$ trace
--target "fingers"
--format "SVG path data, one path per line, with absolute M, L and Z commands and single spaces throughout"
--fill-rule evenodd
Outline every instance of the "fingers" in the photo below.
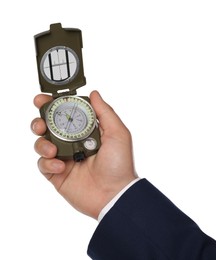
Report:
M 46 159 L 42 157 L 38 160 L 38 167 L 41 173 L 47 177 L 49 180 L 49 175 L 50 177 L 54 174 L 58 174 L 62 173 L 65 169 L 65 163 L 62 161 L 55 158 L 51 159 Z
M 119 117 L 112 108 L 112 107 L 105 102 L 97 91 L 93 91 L 90 95 L 91 103 L 96 113 L 98 119 L 100 123 L 100 128 L 101 126 L 102 130 L 107 131 L 110 133 L 115 133 L 118 131 L 127 130 L 126 126 L 123 123 Z
M 43 137 L 39 137 L 36 141 L 34 146 L 35 150 L 41 157 L 38 161 L 38 167 L 40 171 L 47 179 L 51 179 L 54 173 L 55 174 L 61 174 L 65 169 L 65 163 L 62 161 L 55 158 L 54 157 L 56 156 L 57 150 L 56 146 L 47 140 Z M 41 118 L 35 118 L 31 123 L 31 128 L 34 134 L 41 136 L 45 134 L 46 130 L 46 125 L 43 119 Z M 35 106 L 39 109 L 46 103 L 52 100 L 53 99 L 51 96 L 43 94 L 38 94 L 40 95 L 35 96 L 34 101 L 33 101 Z
M 39 135 L 40 135 L 40 136 L 45 134 L 46 130 L 46 125 L 43 119 L 39 118 L 35 118 L 31 123 L 31 129 L 34 134 Z
M 61 174 L 65 169 L 65 163 L 62 161 L 55 158 L 57 151 L 57 147 L 43 137 L 40 137 L 35 143 L 35 150 L 41 157 L 38 161 L 38 167 L 41 173 L 49 180 L 52 178 L 53 174 Z
M 40 118 L 35 118 L 31 123 L 31 128 L 34 134 L 35 133 L 37 135 L 44 135 L 44 134 L 46 131 L 46 125 L 44 121 Z M 53 98 L 51 96 L 43 94 L 36 95 L 33 101 L 34 105 L 39 109 L 46 103 L 52 100 Z
M 43 94 L 39 94 L 34 98 L 33 102 L 36 107 L 40 109 L 44 104 L 54 99 L 49 95 Z
M 56 156 L 57 150 L 56 146 L 49 141 L 42 137 L 41 137 L 37 139 L 34 146 L 36 152 L 41 156 L 45 158 L 54 158 Z
M 46 126 L 44 121 L 40 118 L 35 118 L 31 123 L 31 128 L 34 134 L 35 133 L 37 135 L 42 135 L 44 134 L 46 130 Z M 49 95 L 42 94 L 38 94 L 34 99 L 33 102 L 35 106 L 39 109 L 46 103 L 52 100 L 53 98 Z

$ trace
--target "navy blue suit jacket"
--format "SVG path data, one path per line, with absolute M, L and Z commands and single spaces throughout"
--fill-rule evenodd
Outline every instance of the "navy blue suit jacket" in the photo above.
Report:
M 89 244 L 88 251 L 88 255 L 95 260 L 216 260 L 216 241 L 204 234 L 196 224 L 150 183 L 146 179 L 142 179 L 129 188 L 116 203 L 105 216 L 99 224 Z

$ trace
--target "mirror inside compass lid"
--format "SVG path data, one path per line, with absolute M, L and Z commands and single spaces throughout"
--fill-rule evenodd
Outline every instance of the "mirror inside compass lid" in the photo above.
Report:
M 82 59 L 82 39 L 81 30 L 73 28 L 62 28 L 61 23 L 50 24 L 50 30 L 43 32 L 39 34 L 35 35 L 35 40 L 37 61 L 38 71 L 39 80 L 42 92 L 52 93 L 55 97 L 59 92 L 64 91 L 64 90 L 71 94 L 76 94 L 76 89 L 86 84 L 86 80 L 84 74 L 83 64 Z

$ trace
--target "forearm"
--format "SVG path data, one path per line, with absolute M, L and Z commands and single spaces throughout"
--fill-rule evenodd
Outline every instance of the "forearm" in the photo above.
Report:
M 169 200 L 159 191 L 146 180 L 142 179 L 127 190 L 115 204 L 101 221 L 89 245 L 88 254 L 94 259 L 113 259 L 131 259 L 135 260 L 152 259 L 172 259 L 179 260 L 185 259 L 196 260 L 201 259 L 212 260 L 216 260 L 216 242 L 204 234 L 194 222 L 182 212 Z

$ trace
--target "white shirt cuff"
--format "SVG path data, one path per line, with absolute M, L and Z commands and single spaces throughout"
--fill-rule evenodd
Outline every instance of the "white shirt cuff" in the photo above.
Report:
M 131 182 L 124 188 L 109 202 L 101 211 L 98 217 L 98 222 L 100 222 L 107 213 L 114 205 L 123 194 L 134 184 L 142 178 L 138 178 L 136 179 Z

